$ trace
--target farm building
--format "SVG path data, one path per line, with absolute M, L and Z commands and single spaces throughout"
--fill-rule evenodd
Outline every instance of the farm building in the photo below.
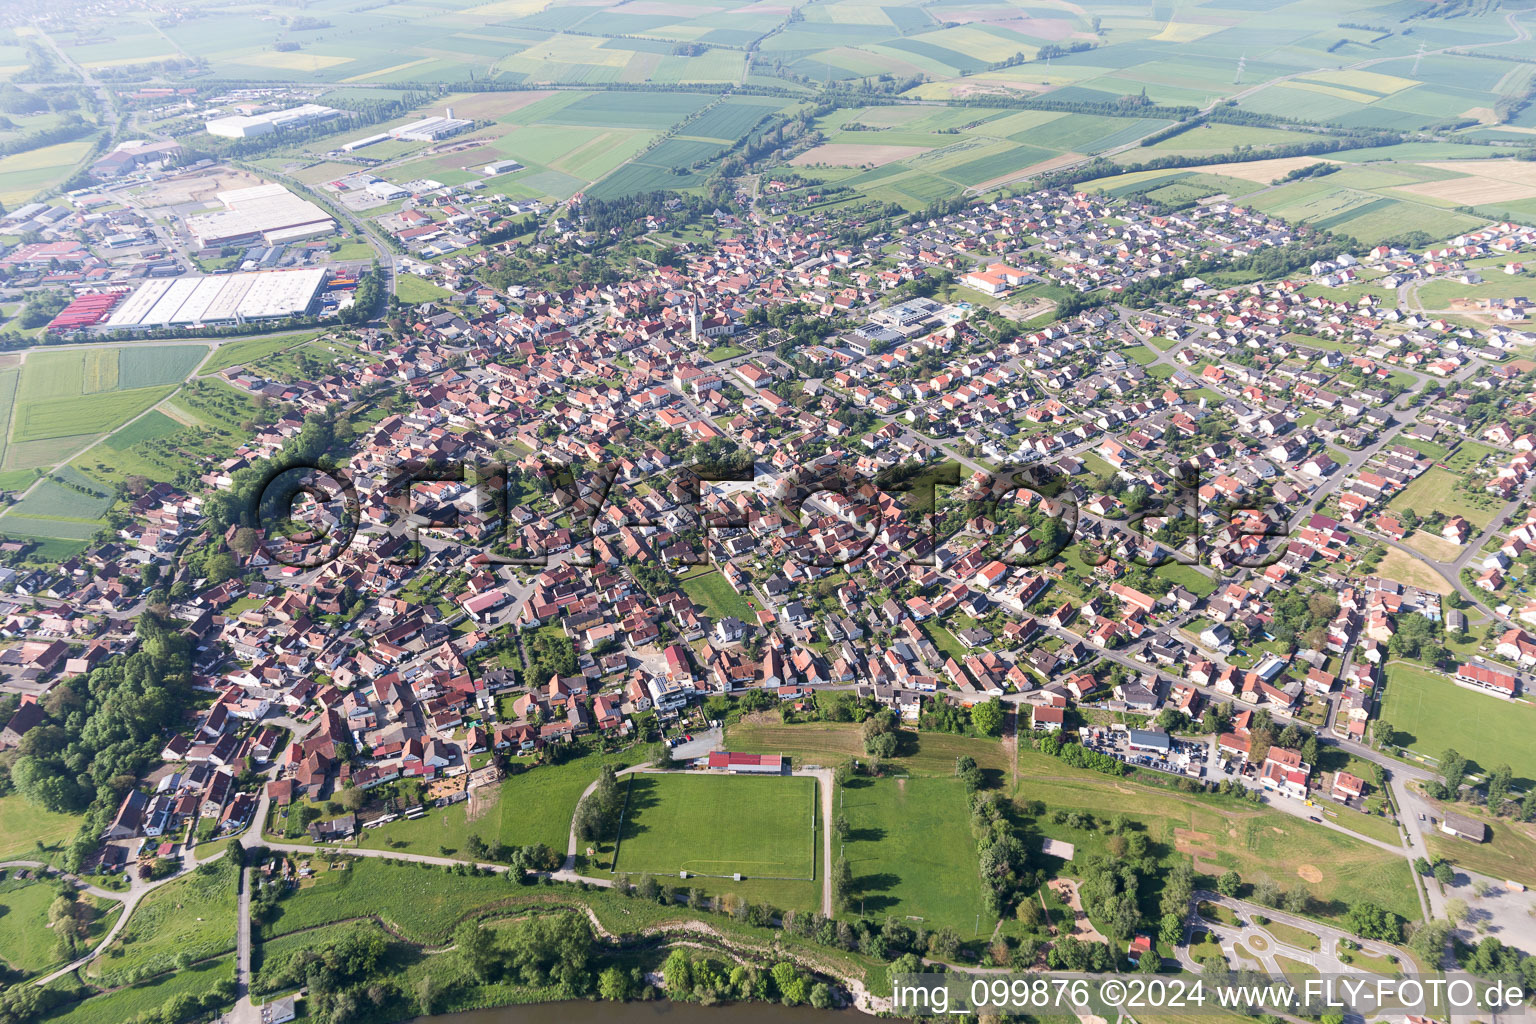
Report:
M 1451 812 L 1445 812 L 1437 826 L 1442 833 L 1482 843 L 1487 839 L 1487 826 L 1479 820 Z
M 708 765 L 711 769 L 728 771 L 739 774 L 752 774 L 781 775 L 787 773 L 788 763 L 781 755 L 764 755 L 717 751 L 711 753 L 708 758 Z

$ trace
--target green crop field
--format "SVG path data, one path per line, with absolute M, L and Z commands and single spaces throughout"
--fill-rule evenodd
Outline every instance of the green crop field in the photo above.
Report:
M 24 379 L 21 398 L 16 406 L 11 437 L 13 442 L 43 440 L 105 433 L 128 421 L 166 397 L 171 391 L 167 388 L 144 388 L 131 391 L 114 391 L 101 394 L 36 400 L 28 395 Z
M 782 103 L 771 100 L 756 100 L 723 103 L 708 111 L 687 125 L 687 133 L 690 137 L 728 141 L 733 141 L 742 136 L 769 113 L 780 108 Z
M 674 875 L 680 871 L 717 877 L 738 874 L 755 878 L 811 879 L 816 877 L 818 816 L 815 779 L 802 778 L 635 773 L 628 776 L 623 825 L 616 855 L 615 870 L 633 874 Z
M 10 512 L 0 517 L 0 535 L 16 538 L 49 538 L 67 541 L 85 541 L 95 536 L 106 525 L 101 522 L 82 522 L 71 520 L 35 518 Z
M 160 412 L 151 410 L 130 424 L 110 435 L 105 441 L 106 446 L 116 451 L 123 451 L 140 442 L 172 435 L 183 429 L 182 425 Z
M 11 367 L 0 370 L 0 466 L 5 465 L 10 425 L 20 372 L 19 368 Z
M 1447 748 L 1454 748 L 1486 771 L 1507 763 L 1524 782 L 1516 784 L 1522 789 L 1536 778 L 1536 754 L 1528 740 L 1536 726 L 1536 709 L 1524 702 L 1511 702 L 1462 688 L 1447 679 L 1409 663 L 1394 661 L 1388 666 L 1387 681 L 1380 718 L 1402 737 L 1401 745 L 1419 753 L 1438 759 Z
M 208 347 L 203 345 L 154 345 L 141 347 L 124 347 L 116 350 L 118 361 L 115 389 L 129 390 L 180 383 L 193 371 L 208 353 Z
M 545 119 L 559 124 L 582 125 L 602 127 L 666 129 L 685 117 L 698 111 L 710 102 L 710 97 L 692 93 L 613 92 L 592 94 L 566 106 Z
M 167 397 L 173 385 L 185 379 L 208 352 L 204 345 L 154 346 L 31 352 L 22 367 L 11 414 L 6 466 L 13 468 L 48 466 L 89 442 L 90 438 L 113 430 Z
M 86 520 L 97 520 L 115 501 L 103 485 L 96 485 L 94 495 L 49 479 L 38 483 L 26 497 L 12 507 L 11 511 L 22 516 L 58 517 Z
M 989 934 L 997 919 L 985 909 L 974 843 L 970 841 L 968 803 L 963 785 L 955 778 L 910 778 L 902 779 L 857 780 L 838 789 L 837 812 L 847 816 L 852 831 L 845 850 L 856 887 L 852 905 L 867 917 L 880 921 L 889 915 L 926 929 L 953 927 L 965 938 Z

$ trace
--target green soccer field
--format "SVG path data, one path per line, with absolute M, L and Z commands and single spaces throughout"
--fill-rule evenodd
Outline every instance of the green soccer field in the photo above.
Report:
M 626 807 L 616 862 L 617 872 L 674 875 L 681 871 L 702 875 L 729 876 L 738 873 L 751 878 L 815 878 L 816 782 L 811 778 L 636 773 L 629 777 Z
M 1536 779 L 1536 758 L 1530 750 L 1531 729 L 1536 726 L 1536 709 L 1521 701 L 1510 702 L 1469 690 L 1411 664 L 1399 661 L 1389 666 L 1381 716 L 1400 734 L 1408 734 L 1398 742 L 1419 753 L 1438 759 L 1448 747 L 1475 761 L 1477 768 L 1486 772 L 1502 764 L 1510 765 L 1518 779 Z

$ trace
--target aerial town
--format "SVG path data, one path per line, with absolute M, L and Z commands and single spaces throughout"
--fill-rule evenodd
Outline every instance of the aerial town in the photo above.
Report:
M 105 73 L 79 80 L 139 133 L 109 135 L 54 187 L 0 213 L 0 962 L 0 1024 L 377 1022 L 552 1000 L 785 1003 L 911 1016 L 899 979 L 951 971 L 1132 973 L 1207 980 L 1241 974 L 1513 977 L 1521 1001 L 1536 984 L 1536 771 L 1529 747 L 1536 652 L 1536 221 L 1472 213 L 1458 230 L 1361 238 L 1263 208 L 1266 191 L 1361 172 L 1316 156 L 1250 154 L 1165 182 L 1160 165 L 1094 178 L 1055 160 L 924 206 L 897 203 L 825 169 L 843 142 L 784 132 L 759 156 L 741 95 L 691 109 L 648 146 L 702 145 L 715 118 L 745 125 L 734 149 L 663 168 L 687 186 L 617 191 L 557 169 L 516 118 L 524 106 L 612 102 L 618 121 L 677 93 L 393 92 L 260 82 L 124 83 Z M 1497 1007 L 1352 1007 L 1362 1021 L 1469 1024 Z M 1306 1001 L 1243 1007 L 1272 1021 L 1345 1021 Z M 585 109 L 560 126 L 623 132 Z M 837 138 L 888 128 L 848 120 Z M 1105 1021 L 1081 1000 L 1058 1011 Z

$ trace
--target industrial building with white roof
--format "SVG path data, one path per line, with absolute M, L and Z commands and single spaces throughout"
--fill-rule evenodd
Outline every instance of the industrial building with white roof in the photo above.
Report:
M 216 197 L 224 206 L 225 210 L 186 217 L 186 227 L 204 248 L 251 241 L 259 237 L 269 245 L 320 237 L 335 233 L 336 222 L 319 206 L 291 192 L 281 184 L 269 183 L 263 185 L 217 192 Z
M 324 268 L 294 270 L 249 272 L 210 276 L 152 280 L 144 284 L 114 309 L 113 314 L 98 326 L 106 330 L 224 324 L 305 315 L 328 279 Z

